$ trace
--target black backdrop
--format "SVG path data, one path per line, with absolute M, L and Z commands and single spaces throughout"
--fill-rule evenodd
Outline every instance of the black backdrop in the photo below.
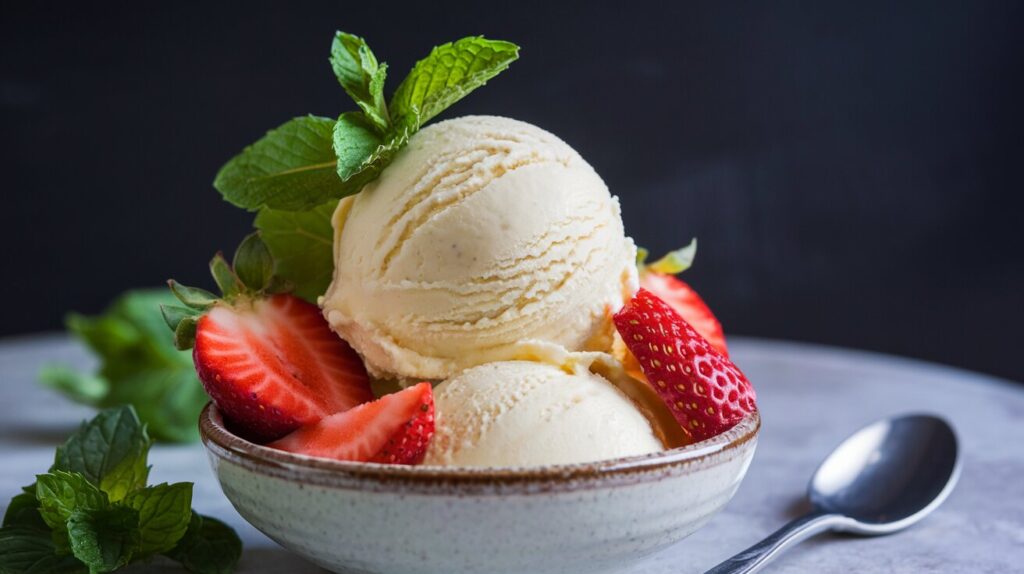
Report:
M 232 249 L 249 227 L 250 217 L 223 202 L 209 184 L 220 164 L 275 124 L 305 112 L 332 115 L 351 108 L 325 61 L 331 35 L 337 27 L 366 36 L 397 80 L 431 45 L 473 33 L 512 40 L 524 46 L 520 62 L 445 115 L 484 113 L 512 116 L 542 126 L 566 140 L 596 167 L 622 201 L 627 228 L 639 243 L 659 252 L 699 237 L 697 265 L 687 276 L 714 308 L 729 332 L 837 344 L 916 356 L 1024 380 L 1024 362 L 1017 355 L 1024 315 L 1024 267 L 1020 167 L 1024 163 L 1022 61 L 1024 2 L 794 2 L 652 4 L 648 3 L 462 2 L 418 2 L 413 9 L 379 2 L 145 4 L 7 6 L 0 21 L 0 116 L 2 124 L 3 335 L 58 328 L 65 310 L 96 311 L 124 287 L 158 285 L 171 274 L 185 282 L 206 284 L 205 263 L 216 249 Z

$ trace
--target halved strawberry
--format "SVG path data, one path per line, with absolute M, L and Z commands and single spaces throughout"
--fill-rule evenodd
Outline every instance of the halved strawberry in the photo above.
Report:
M 268 298 L 215 306 L 199 320 L 193 353 L 194 363 L 200 380 L 224 417 L 239 431 L 256 440 L 273 440 L 301 426 L 372 400 L 367 373 L 358 355 L 331 330 L 317 307 L 290 295 L 274 295 Z
M 317 422 L 303 427 L 268 445 L 273 448 L 306 455 L 340 460 L 414 465 L 422 462 L 430 439 L 434 432 L 434 404 L 431 384 L 424 382 L 347 411 L 329 416 Z
M 668 253 L 653 263 L 646 263 L 648 251 L 638 247 L 637 263 L 641 287 L 656 295 L 675 310 L 721 353 L 728 356 L 724 332 L 720 323 L 703 300 L 689 285 L 674 276 L 690 267 L 696 254 L 697 240 L 693 239 L 687 246 Z
M 724 332 L 720 323 L 700 296 L 688 284 L 672 275 L 648 271 L 641 274 L 640 286 L 650 292 L 656 295 L 686 320 L 693 328 L 722 354 L 728 357 L 728 352 Z
M 680 426 L 698 441 L 720 434 L 733 426 L 749 413 L 756 410 L 755 392 L 747 378 L 730 360 L 718 351 L 665 302 L 641 287 L 633 299 L 614 316 L 614 322 L 625 343 L 639 362 L 647 379 L 665 402 Z
M 219 298 L 208 292 L 170 282 L 171 289 L 187 307 L 163 307 L 165 319 L 175 330 L 175 341 L 179 348 L 193 347 L 193 358 L 198 376 L 228 424 L 243 437 L 259 442 L 277 439 L 301 426 L 372 400 L 368 377 L 360 358 L 348 344 L 333 333 L 316 306 L 291 295 L 277 293 L 281 286 L 273 280 L 269 253 L 256 235 L 252 235 L 238 248 L 233 269 L 219 253 L 211 263 L 211 270 L 225 297 Z

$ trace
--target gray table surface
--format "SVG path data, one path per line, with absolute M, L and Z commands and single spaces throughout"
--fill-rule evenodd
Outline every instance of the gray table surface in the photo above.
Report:
M 805 543 L 773 563 L 771 573 L 844 572 L 1019 572 L 1024 553 L 1024 386 L 968 372 L 888 356 L 816 346 L 735 337 L 730 342 L 734 358 L 756 386 L 764 423 L 757 454 L 746 478 L 732 502 L 704 528 L 677 545 L 638 564 L 633 571 L 658 574 L 700 572 L 754 542 L 800 512 L 806 482 L 822 458 L 847 435 L 867 422 L 901 412 L 933 412 L 949 418 L 957 428 L 966 457 L 960 484 L 945 505 L 923 523 L 903 533 L 873 540 L 824 535 Z M 62 336 L 39 336 L 0 341 L 0 506 L 52 462 L 53 449 L 91 412 L 39 387 L 34 381 L 41 365 L 57 361 L 88 369 L 92 362 L 83 350 Z M 232 523 L 245 542 L 239 573 L 285 572 L 299 574 L 323 571 L 284 550 L 243 521 L 222 494 L 199 445 L 154 447 L 151 456 L 153 482 L 194 481 L 194 508 Z M 171 562 L 155 562 L 132 571 L 182 572 Z

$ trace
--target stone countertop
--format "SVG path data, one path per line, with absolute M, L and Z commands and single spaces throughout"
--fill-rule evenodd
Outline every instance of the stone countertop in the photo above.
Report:
M 677 545 L 636 565 L 632 572 L 658 574 L 699 573 L 760 539 L 802 511 L 805 485 L 821 460 L 846 436 L 867 423 L 896 413 L 927 412 L 941 415 L 954 423 L 964 450 L 964 468 L 959 484 L 947 502 L 924 522 L 907 531 L 888 537 L 868 539 L 825 535 L 806 542 L 774 561 L 768 570 L 782 574 L 866 571 L 900 573 L 936 571 L 956 573 L 1011 572 L 1020 568 L 1024 540 L 1024 386 L 947 367 L 887 356 L 811 345 L 731 337 L 731 355 L 756 386 L 764 424 L 757 453 L 746 478 L 731 503 L 704 528 Z M 37 370 L 45 363 L 64 363 L 87 369 L 92 362 L 82 349 L 61 335 L 6 339 L 0 346 L 0 506 L 52 463 L 53 450 L 92 410 L 72 404 L 35 384 Z M 151 482 L 194 481 L 194 508 L 222 519 L 236 528 L 246 545 L 238 572 L 303 574 L 324 571 L 287 552 L 242 520 L 222 494 L 200 445 L 155 446 L 151 453 Z M 159 560 L 131 571 L 184 572 L 177 564 Z

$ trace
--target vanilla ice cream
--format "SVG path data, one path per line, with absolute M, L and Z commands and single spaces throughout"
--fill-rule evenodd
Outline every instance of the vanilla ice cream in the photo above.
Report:
M 605 379 L 580 367 L 573 372 L 545 363 L 525 361 L 509 361 L 486 364 L 467 370 L 441 384 L 435 391 L 436 432 L 428 448 L 424 464 L 451 466 L 526 466 L 586 462 L 656 452 L 663 449 L 649 422 L 626 396 Z
M 571 148 L 555 136 L 532 125 L 500 117 L 475 116 L 436 123 L 417 133 L 377 180 L 366 186 L 362 192 L 341 202 L 335 214 L 335 269 L 332 283 L 320 302 L 330 326 L 360 353 L 375 377 L 440 380 L 483 363 L 523 358 L 523 345 L 530 341 L 555 344 L 572 351 L 610 349 L 613 331 L 609 313 L 618 309 L 636 288 L 635 246 L 624 234 L 618 203 L 596 172 Z

